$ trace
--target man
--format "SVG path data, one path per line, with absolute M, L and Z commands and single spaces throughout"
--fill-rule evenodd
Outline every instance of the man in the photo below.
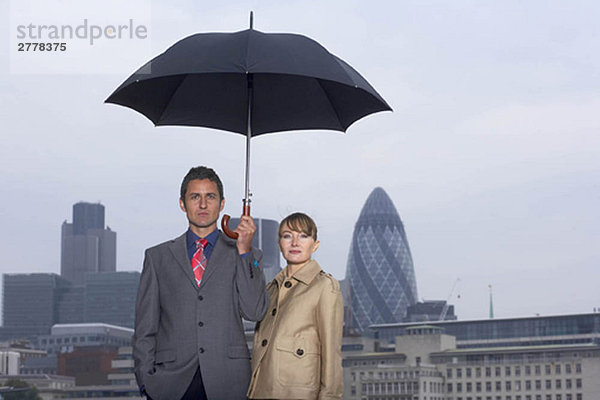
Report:
M 251 217 L 244 215 L 235 231 L 239 236 L 236 242 L 230 239 L 217 229 L 217 221 L 225 203 L 221 180 L 211 168 L 195 167 L 190 170 L 182 182 L 179 203 L 189 222 L 189 230 L 177 238 L 146 250 L 144 264 L 136 304 L 135 331 L 133 339 L 133 352 L 136 378 L 142 394 L 154 400 L 185 400 L 192 399 L 229 400 L 244 399 L 251 375 L 249 356 L 241 318 L 256 321 L 263 319 L 268 303 L 264 276 L 260 263 L 262 256 L 259 250 L 250 247 L 256 228 Z

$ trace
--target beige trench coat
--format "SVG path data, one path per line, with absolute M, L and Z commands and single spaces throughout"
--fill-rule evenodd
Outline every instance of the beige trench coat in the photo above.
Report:
M 252 399 L 341 399 L 343 392 L 343 377 L 341 351 L 343 320 L 343 302 L 339 284 L 336 279 L 322 271 L 318 263 L 313 260 L 299 270 L 290 278 L 286 278 L 286 269 L 282 270 L 267 286 L 270 302 L 265 318 L 258 324 L 255 332 L 252 359 L 252 377 L 247 396 Z

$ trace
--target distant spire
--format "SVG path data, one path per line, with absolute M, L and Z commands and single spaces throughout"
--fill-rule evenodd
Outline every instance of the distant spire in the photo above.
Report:
M 492 293 L 492 285 L 490 284 L 488 285 L 489 289 L 489 318 L 492 319 L 494 318 L 493 304 Z

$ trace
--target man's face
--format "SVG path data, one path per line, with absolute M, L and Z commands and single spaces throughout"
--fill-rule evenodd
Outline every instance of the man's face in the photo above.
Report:
M 225 200 L 219 198 L 219 193 L 216 183 L 206 179 L 196 179 L 189 182 L 185 197 L 185 201 L 180 200 L 180 207 L 186 214 L 191 228 L 193 232 L 202 237 L 216 229 L 217 222 L 220 211 L 224 209 Z

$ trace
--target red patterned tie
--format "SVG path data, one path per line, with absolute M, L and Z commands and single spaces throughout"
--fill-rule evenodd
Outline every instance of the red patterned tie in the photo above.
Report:
M 209 241 L 203 238 L 195 241 L 196 247 L 196 251 L 192 258 L 191 263 L 196 281 L 196 282 L 199 287 L 207 264 L 207 260 L 204 254 L 204 250 Z

